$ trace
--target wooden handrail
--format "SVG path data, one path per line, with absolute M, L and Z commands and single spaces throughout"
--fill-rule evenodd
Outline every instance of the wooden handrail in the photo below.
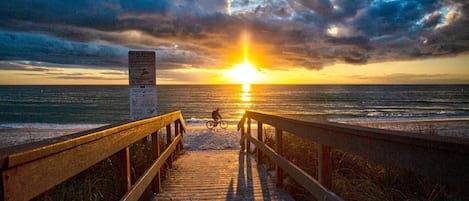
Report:
M 166 150 L 145 172 L 142 177 L 140 177 L 128 192 L 122 197 L 121 201 L 137 201 L 143 193 L 146 188 L 151 182 L 152 180 L 160 169 L 164 164 L 165 162 L 171 155 L 176 149 L 177 145 L 182 141 L 182 135 L 178 135 L 171 144 Z
M 244 139 L 254 144 L 266 155 L 295 179 L 298 177 L 298 171 L 294 173 L 288 169 L 297 169 L 289 165 L 286 167 L 284 158 L 280 159 L 278 153 L 273 154 L 266 151 L 262 141 L 254 138 L 250 136 L 250 130 L 246 133 L 244 130 L 246 120 L 251 119 L 256 120 L 258 125 L 267 124 L 272 126 L 276 129 L 291 133 L 305 139 L 317 142 L 321 145 L 322 149 L 320 153 L 329 161 L 328 153 L 321 153 L 321 152 L 330 150 L 329 146 L 348 152 L 362 156 L 382 164 L 402 168 L 423 175 L 428 176 L 455 186 L 463 186 L 469 184 L 469 139 L 460 138 L 424 135 L 412 133 L 371 128 L 328 122 L 316 122 L 262 112 L 252 111 L 246 111 L 238 124 L 238 129 L 243 133 L 241 145 L 245 144 Z M 323 189 L 319 187 L 303 186 L 307 189 L 321 201 L 324 197 L 324 192 L 318 194 L 316 189 Z M 325 174 L 330 174 L 330 170 L 319 170 L 319 172 L 325 172 Z M 319 184 L 319 182 L 310 180 L 308 184 Z M 320 168 L 330 168 L 330 165 L 320 165 Z M 327 175 L 319 175 L 319 178 L 331 178 Z M 320 181 L 323 186 L 330 181 Z M 302 179 L 309 177 L 306 175 L 302 175 Z M 302 185 L 305 182 L 296 180 Z M 318 161 L 321 163 L 325 161 Z
M 0 159 L 2 175 L 2 189 L 4 200 L 29 200 L 71 177 L 99 162 L 117 153 L 125 157 L 122 161 L 129 163 L 128 147 L 134 143 L 149 135 L 157 136 L 158 131 L 163 128 L 168 129 L 173 121 L 177 127 L 176 137 L 170 146 L 171 153 L 174 151 L 173 144 L 182 144 L 182 135 L 185 130 L 185 123 L 180 111 L 173 112 L 141 120 L 116 124 L 49 140 L 2 149 L 0 149 Z M 159 170 L 160 165 L 152 165 L 151 170 L 152 174 L 144 174 L 144 177 L 154 177 Z M 154 163 L 160 164 L 169 157 L 163 154 L 164 159 L 157 159 Z M 130 171 L 126 176 L 126 180 L 130 183 Z M 139 185 L 131 188 L 147 188 Z M 129 164 L 121 166 L 128 168 Z

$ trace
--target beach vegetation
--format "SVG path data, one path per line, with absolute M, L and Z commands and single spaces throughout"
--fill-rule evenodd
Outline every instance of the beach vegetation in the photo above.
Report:
M 85 200 L 90 201 L 112 201 L 119 200 L 124 194 L 122 187 L 124 184 L 124 180 L 119 176 L 118 163 L 118 159 L 116 155 L 113 156 L 98 163 L 44 193 L 33 199 L 36 201 L 81 201 Z M 151 144 L 145 137 L 140 141 L 135 143 L 130 147 L 131 173 L 131 180 L 133 184 L 136 181 L 152 163 L 154 156 L 152 156 Z M 160 135 L 160 147 L 162 153 L 166 147 L 166 135 Z M 150 189 L 146 189 L 141 199 L 149 200 L 153 194 Z M 166 168 L 163 168 L 160 172 L 163 181 L 166 172 Z
M 453 189 L 442 183 L 435 181 L 430 178 L 422 176 L 394 167 L 385 166 L 357 155 L 352 154 L 336 149 L 332 149 L 332 191 L 341 197 L 345 200 L 354 201 L 377 201 L 414 200 L 443 201 L 449 200 L 462 201 L 467 194 L 459 189 Z M 317 166 L 318 162 L 317 151 L 320 145 L 312 141 L 302 139 L 290 133 L 283 132 L 283 156 L 317 179 L 318 170 Z M 284 182 L 284 188 L 293 196 L 295 200 L 315 200 L 311 194 L 293 180 L 287 176 Z M 265 138 L 264 142 L 272 148 L 275 146 L 275 129 L 266 125 L 263 129 Z M 273 162 L 266 158 L 263 163 L 270 172 L 274 173 L 275 166 Z

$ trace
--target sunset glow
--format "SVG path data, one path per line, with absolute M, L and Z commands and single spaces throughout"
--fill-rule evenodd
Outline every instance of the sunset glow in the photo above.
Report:
M 157 84 L 163 84 L 344 84 L 469 84 L 469 45 L 467 40 L 469 16 L 467 12 L 469 2 L 463 1 L 396 1 L 336 1 L 332 0 L 316 1 L 244 1 L 240 0 L 220 1 L 135 1 L 127 0 L 112 2 L 97 0 L 87 4 L 38 2 L 34 8 L 26 1 L 1 1 L 0 8 L 16 8 L 1 10 L 0 15 L 3 23 L 0 27 L 0 84 L 128 84 L 128 50 L 155 51 Z M 105 13 L 87 12 L 90 10 L 105 10 Z M 65 12 L 56 12 L 61 8 Z
M 259 73 L 257 69 L 254 64 L 252 64 L 249 60 L 249 49 L 250 41 L 248 32 L 244 31 L 242 34 L 241 39 L 243 58 L 243 63 L 235 64 L 235 65 L 229 72 L 230 75 L 233 80 L 238 83 L 245 84 L 250 84 L 256 81 L 259 77 Z
M 240 64 L 237 64 L 234 68 L 230 70 L 230 74 L 235 81 L 242 84 L 249 84 L 254 82 L 258 79 L 259 75 L 259 73 L 253 65 L 249 63 L 244 63 Z

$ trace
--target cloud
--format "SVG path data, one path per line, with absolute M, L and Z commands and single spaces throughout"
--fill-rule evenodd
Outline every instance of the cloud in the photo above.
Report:
M 365 0 L 286 0 L 256 1 L 234 0 L 230 1 L 212 0 L 189 1 L 177 0 L 172 1 L 128 0 L 113 1 L 89 0 L 73 2 L 57 0 L 35 1 L 0 1 L 0 60 L 6 61 L 19 60 L 45 62 L 67 65 L 79 65 L 97 68 L 123 69 L 127 67 L 127 50 L 132 49 L 154 50 L 157 54 L 157 65 L 163 69 L 200 68 L 222 68 L 241 61 L 240 33 L 244 30 L 249 30 L 251 37 L 251 57 L 260 67 L 274 69 L 298 68 L 320 69 L 324 66 L 339 63 L 362 64 L 398 60 L 404 60 L 450 56 L 465 53 L 469 50 L 469 2 L 461 0 L 395 1 Z

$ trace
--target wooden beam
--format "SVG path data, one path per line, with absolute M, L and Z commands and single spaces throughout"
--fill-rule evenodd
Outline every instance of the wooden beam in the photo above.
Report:
M 262 122 L 259 122 L 258 120 L 257 133 L 258 133 L 257 138 L 259 141 L 263 143 L 264 142 L 263 139 L 263 126 Z M 258 159 L 258 163 L 261 164 L 262 164 L 263 156 L 262 150 L 261 152 L 256 146 L 257 155 Z
M 327 122 L 315 122 L 252 111 L 246 111 L 245 116 L 275 127 L 309 140 L 336 148 L 350 153 L 359 155 L 382 164 L 402 168 L 419 174 L 428 176 L 447 183 L 457 186 L 466 185 L 469 181 L 469 152 L 469 139 L 425 135 L 419 134 L 370 128 Z
M 182 138 L 182 136 L 178 135 L 167 149 L 161 154 L 160 158 L 153 163 L 143 174 L 136 182 L 132 187 L 131 190 L 126 193 L 121 199 L 121 201 L 138 201 L 148 185 L 153 181 L 153 179 L 159 170 L 164 164 L 164 163 L 169 157 L 176 149 Z
M 281 129 L 275 128 L 275 150 L 278 155 L 282 156 L 283 154 L 283 132 Z M 276 163 L 276 185 L 279 186 L 283 185 L 284 173 L 281 167 Z M 248 142 L 249 144 L 249 141 Z
M 241 151 L 244 151 L 246 146 L 246 138 L 245 134 L 246 135 L 245 133 L 244 120 L 243 123 L 241 130 L 240 143 L 241 147 Z
M 128 146 L 117 153 L 118 161 L 119 178 L 120 178 L 122 182 L 122 186 L 121 189 L 122 195 L 126 193 L 131 187 L 131 176 L 130 165 L 131 167 L 130 160 L 130 150 Z
M 251 120 L 249 117 L 247 120 L 247 131 L 245 135 L 250 136 L 251 136 Z M 251 145 L 250 147 L 251 143 L 248 141 L 246 142 L 247 148 L 246 146 L 247 152 L 248 153 L 252 152 L 251 151 Z
M 275 163 L 282 168 L 285 172 L 287 174 L 292 178 L 299 184 L 301 185 L 313 195 L 317 200 L 332 201 L 342 201 L 344 200 L 323 186 L 316 180 L 310 175 L 297 166 L 286 159 L 277 153 L 271 148 L 260 142 L 256 138 L 250 137 L 247 139 L 254 144 L 259 149 L 269 158 Z
M 125 131 L 134 129 L 138 127 L 150 125 L 154 130 L 158 130 L 178 119 L 182 119 L 180 111 L 176 111 L 158 116 L 131 122 L 125 122 L 102 127 L 69 135 L 37 142 L 15 146 L 3 149 L 0 149 L 0 164 L 3 165 L 1 169 L 5 169 L 20 165 L 41 158 L 46 157 L 49 155 L 80 146 L 83 144 Z
M 166 126 L 166 130 L 167 138 L 166 145 L 167 147 L 171 144 L 172 140 L 171 128 L 171 124 L 169 124 Z M 168 168 L 172 168 L 173 159 L 173 155 L 171 155 L 168 160 L 167 162 L 168 166 Z
M 331 147 L 326 145 L 321 144 L 318 149 L 318 178 L 320 183 L 325 187 L 329 189 L 331 189 L 332 185 L 332 168 L 331 151 Z
M 155 161 L 158 160 L 158 159 L 160 155 L 160 137 L 159 132 L 156 132 L 152 134 L 153 141 L 152 139 L 152 147 L 153 157 Z M 161 178 L 160 171 L 158 170 L 153 180 L 153 191 L 154 193 L 158 193 L 162 192 L 161 182 Z
M 2 170 L 3 192 L 5 200 L 28 200 L 51 188 L 102 160 L 109 157 L 146 136 L 157 131 L 173 121 L 181 118 L 180 112 L 176 112 L 137 121 L 115 127 L 97 131 L 96 135 L 91 134 L 93 140 L 89 140 L 87 136 L 82 137 L 87 139 L 73 139 L 37 149 L 23 151 L 19 151 L 16 148 L 3 150 L 3 153 L 9 153 L 3 158 L 7 159 L 9 168 Z

